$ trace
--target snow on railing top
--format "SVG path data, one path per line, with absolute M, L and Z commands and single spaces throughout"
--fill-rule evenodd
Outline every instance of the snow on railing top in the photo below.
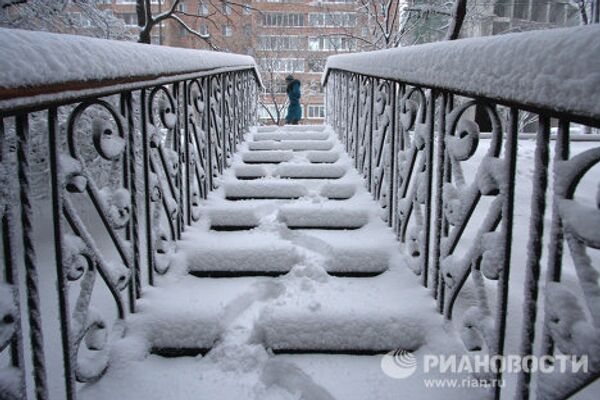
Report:
M 396 80 L 411 84 L 447 90 L 466 95 L 477 96 L 530 107 L 568 113 L 585 118 L 600 119 L 600 24 L 580 27 L 537 31 L 496 36 L 464 39 L 448 42 L 440 42 L 402 48 L 333 56 L 328 59 L 323 79 L 325 84 L 330 70 L 338 69 L 381 78 Z
M 254 59 L 250 56 L 190 49 L 184 49 L 127 42 L 100 39 L 71 35 L 0 28 L 0 103 L 0 110 L 8 108 L 10 104 L 23 106 L 27 101 L 18 98 L 37 96 L 71 90 L 79 91 L 120 83 L 144 82 L 162 78 L 208 71 L 222 71 L 252 68 L 260 80 Z

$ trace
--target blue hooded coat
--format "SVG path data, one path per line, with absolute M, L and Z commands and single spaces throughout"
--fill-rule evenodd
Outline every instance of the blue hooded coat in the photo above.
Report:
M 288 83 L 287 88 L 287 93 L 289 100 L 289 104 L 286 118 L 286 122 L 300 121 L 302 115 L 302 111 L 300 103 L 301 93 L 301 84 L 299 80 L 295 79 Z

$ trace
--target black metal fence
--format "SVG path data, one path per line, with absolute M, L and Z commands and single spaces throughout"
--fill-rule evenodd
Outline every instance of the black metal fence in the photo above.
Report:
M 0 286 L 0 348 L 5 366 L 0 368 L 1 399 L 46 398 L 76 398 L 77 382 L 91 382 L 99 379 L 108 367 L 108 343 L 124 334 L 123 321 L 133 312 L 145 286 L 154 284 L 156 277 L 169 271 L 175 244 L 187 226 L 199 219 L 199 203 L 217 184 L 216 179 L 229 164 L 232 154 L 256 118 L 256 101 L 260 83 L 255 66 L 224 65 L 220 68 L 177 74 L 170 73 L 145 79 L 82 83 L 77 85 L 36 88 L 1 93 L 0 120 L 0 216 L 2 220 L 3 282 Z M 107 308 L 93 306 L 95 302 L 105 301 L 108 296 L 115 310 L 114 316 L 102 314 Z M 60 343 L 50 343 L 53 338 L 61 338 Z M 24 95 L 13 102 L 15 95 Z
M 557 107 L 534 106 L 505 98 L 492 90 L 473 96 L 450 83 L 440 88 L 437 77 L 419 74 L 419 69 L 406 69 L 419 77 L 419 83 L 401 80 L 402 72 L 392 77 L 369 74 L 369 64 L 393 72 L 395 65 L 388 53 L 375 52 L 354 60 L 352 55 L 339 56 L 340 63 L 330 61 L 325 77 L 328 121 L 334 128 L 366 182 L 367 188 L 385 211 L 383 218 L 394 231 L 408 259 L 409 267 L 417 274 L 436 300 L 438 311 L 454 324 L 470 354 L 504 355 L 509 334 L 518 337 L 519 347 L 510 350 L 521 355 L 551 356 L 565 354 L 589 357 L 589 370 L 563 375 L 520 372 L 512 387 L 501 388 L 499 384 L 490 389 L 490 396 L 499 398 L 502 390 L 508 397 L 527 398 L 535 392 L 537 398 L 563 399 L 581 390 L 600 376 L 600 364 L 597 351 L 600 340 L 600 288 L 598 284 L 598 258 L 590 258 L 590 251 L 600 248 L 600 225 L 593 225 L 600 217 L 599 204 L 584 205 L 574 194 L 580 182 L 592 167 L 600 162 L 600 142 L 576 155 L 570 154 L 571 128 L 575 122 L 600 128 L 600 114 L 588 109 L 586 115 L 563 111 L 573 96 L 567 91 L 553 93 Z M 528 212 L 520 215 L 515 214 L 515 188 L 520 129 L 534 129 L 535 148 Z M 426 65 L 425 58 L 440 55 L 433 49 L 416 47 L 409 55 L 399 48 L 397 60 L 408 57 L 423 57 L 411 63 Z M 519 230 L 528 225 L 527 243 L 524 254 L 510 254 L 516 246 L 514 228 L 519 219 Z M 574 266 L 576 281 L 562 282 L 561 270 L 567 257 Z M 509 311 L 509 294 L 522 300 L 520 312 Z M 467 62 L 480 66 L 485 77 L 485 61 L 473 53 Z M 461 42 L 457 58 L 469 53 L 467 40 Z M 553 52 L 543 46 L 532 46 L 540 52 L 530 57 Z M 548 170 L 552 142 L 554 147 L 553 171 Z M 511 278 L 512 274 L 525 270 L 523 279 Z M 518 67 L 515 63 L 514 82 L 519 85 Z M 552 187 L 547 191 L 550 172 L 554 175 Z M 488 146 L 478 157 L 473 157 L 481 146 Z M 490 133 L 480 133 L 480 127 L 486 125 Z M 490 378 L 498 381 L 503 376 L 499 372 Z M 562 76 L 566 88 L 570 76 Z M 549 231 L 545 225 L 545 218 L 551 221 Z M 522 37 L 514 35 L 515 46 Z M 544 299 L 538 296 L 543 287 Z M 542 275 L 547 283 L 539 283 Z M 546 67 L 543 56 L 539 62 Z

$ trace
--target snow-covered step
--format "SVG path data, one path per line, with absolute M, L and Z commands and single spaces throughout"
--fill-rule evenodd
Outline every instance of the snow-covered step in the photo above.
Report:
M 223 208 L 212 208 L 207 211 L 211 230 L 222 231 L 232 231 L 253 229 L 259 225 L 259 217 L 253 208 L 243 208 L 225 207 Z
M 251 151 L 242 153 L 242 162 L 249 164 L 275 164 L 283 162 L 290 161 L 294 156 L 293 151 Z
M 278 215 L 278 220 L 284 223 L 291 229 L 359 229 L 369 222 L 369 216 L 366 210 L 348 208 L 344 209 L 338 207 L 324 206 L 300 205 L 281 206 Z
M 295 140 L 328 140 L 331 136 L 329 132 L 323 132 L 306 131 L 304 132 L 277 132 L 257 133 L 253 135 L 253 141 L 263 141 L 268 140 L 272 141 Z
M 325 125 L 287 125 L 283 127 L 282 126 L 281 130 L 290 132 L 307 131 L 322 131 L 327 130 L 328 127 Z
M 330 278 L 320 281 L 316 278 L 307 288 L 299 287 L 295 296 L 289 296 L 276 303 L 272 303 L 264 309 L 257 323 L 255 336 L 260 337 L 265 346 L 277 352 L 368 353 L 384 353 L 394 349 L 417 350 L 424 344 L 433 324 L 440 319 L 431 312 L 433 306 L 427 301 L 428 292 L 420 288 L 408 287 L 396 281 L 396 277 L 384 275 L 376 278 L 359 280 Z
M 334 200 L 345 200 L 350 198 L 355 195 L 356 189 L 356 185 L 347 183 L 327 183 L 321 187 L 320 191 L 320 195 L 329 199 Z
M 298 151 L 321 150 L 331 150 L 335 144 L 331 141 L 325 140 L 285 140 L 281 141 L 267 140 L 262 141 L 249 142 L 247 147 L 251 150 L 261 151 L 270 150 L 289 150 Z
M 233 277 L 262 275 L 269 276 L 276 276 L 286 273 L 291 270 L 293 266 L 301 262 L 303 258 L 299 251 L 292 243 L 280 239 L 275 235 L 268 233 L 251 231 L 253 232 L 214 232 L 209 235 L 203 235 L 199 237 L 195 245 L 189 245 L 186 254 L 186 261 L 188 272 L 194 275 L 202 277 Z
M 237 179 L 244 180 L 256 179 L 265 177 L 269 174 L 266 167 L 262 165 L 242 165 L 234 167 L 234 172 Z
M 298 183 L 272 179 L 264 180 L 246 182 L 229 182 L 224 184 L 225 198 L 229 200 L 258 199 L 296 199 L 307 195 L 308 191 L 306 187 Z
M 323 165 L 301 164 L 283 164 L 275 168 L 272 174 L 274 176 L 278 176 L 282 178 L 299 179 L 338 179 L 343 177 L 347 171 L 345 167 L 334 165 Z
M 311 151 L 306 153 L 306 158 L 312 163 L 334 163 L 338 161 L 340 157 L 339 153 L 335 151 Z

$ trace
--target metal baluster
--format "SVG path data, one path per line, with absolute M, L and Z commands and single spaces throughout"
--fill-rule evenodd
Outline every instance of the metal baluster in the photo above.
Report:
M 426 139 L 425 149 L 426 183 L 427 188 L 425 209 L 424 222 L 424 226 L 423 263 L 422 281 L 424 287 L 428 287 L 429 265 L 431 235 L 431 214 L 432 196 L 433 174 L 433 155 L 435 128 L 434 124 L 435 114 L 435 104 L 436 92 L 432 88 L 428 101 L 426 115 L 426 122 L 428 129 L 428 133 Z
M 24 350 L 21 310 L 21 303 L 19 294 L 20 282 L 19 284 L 18 265 L 16 259 L 17 249 L 16 238 L 17 240 L 15 206 L 16 202 L 14 198 L 15 188 L 11 180 L 4 195 L 7 196 L 2 215 L 2 233 L 4 265 L 4 280 L 7 284 L 12 286 L 13 297 L 13 301 L 15 305 L 15 315 L 12 315 L 14 329 L 10 346 L 11 365 L 16 368 L 20 369 L 20 379 L 19 388 L 21 393 L 26 393 Z M 4 127 L 4 120 L 0 117 L 0 163 L 4 163 L 5 169 L 9 162 L 7 147 L 5 144 L 6 135 Z
M 501 240 L 503 244 L 503 263 L 501 272 L 499 276 L 498 285 L 496 309 L 496 325 L 497 333 L 495 346 L 497 355 L 504 355 L 504 351 L 506 332 L 506 324 L 509 295 L 509 283 L 512 247 L 512 237 L 514 214 L 514 204 L 516 177 L 516 171 L 518 135 L 518 117 L 519 111 L 515 108 L 511 108 L 510 113 L 509 131 L 506 136 L 504 160 L 504 175 L 505 179 L 500 190 L 504 197 L 502 207 L 502 219 L 500 225 Z M 500 400 L 501 389 L 501 385 L 497 384 L 494 386 L 495 392 L 495 398 Z M 496 377 L 498 384 L 502 376 L 502 372 L 500 369 Z
M 140 111 L 142 142 L 142 159 L 144 183 L 144 201 L 146 238 L 146 258 L 148 273 L 148 285 L 154 286 L 154 266 L 155 262 L 154 255 L 153 221 L 152 210 L 151 191 L 155 188 L 151 187 L 150 172 L 150 139 L 148 129 L 148 108 L 152 106 L 148 102 L 146 89 L 140 89 Z
M 542 253 L 542 242 L 544 230 L 544 216 L 546 205 L 546 195 L 548 179 L 549 148 L 550 132 L 550 119 L 546 116 L 540 116 L 536 142 L 536 146 L 534 162 L 535 167 L 533 179 L 533 189 L 531 199 L 531 207 L 529 231 L 529 240 L 527 248 L 527 253 L 525 285 L 525 299 L 532 299 L 531 303 L 525 302 L 523 315 L 524 321 L 522 328 L 521 345 L 521 354 L 531 354 L 533 343 L 533 325 L 535 324 L 536 304 L 538 293 L 538 284 L 540 273 L 540 260 Z M 528 399 L 529 383 L 530 376 L 522 372 L 519 376 L 517 386 L 517 395 Z
M 444 180 L 445 138 L 447 103 L 448 93 L 443 91 L 440 95 L 440 107 L 438 125 L 436 167 L 435 208 L 434 235 L 432 257 L 433 264 L 432 277 L 432 289 L 433 297 L 437 300 L 440 277 L 440 266 L 441 246 L 442 226 L 444 218 L 443 213 L 443 190 Z
M 47 379 L 45 365 L 44 345 L 37 268 L 36 253 L 34 245 L 33 216 L 33 208 L 30 184 L 29 149 L 29 137 L 28 114 L 19 114 L 16 118 L 16 131 L 18 140 L 17 155 L 19 186 L 19 194 L 21 206 L 21 216 L 23 251 L 25 269 L 30 336 L 33 365 L 33 374 L 35 385 L 36 400 L 44 400 L 48 398 Z

